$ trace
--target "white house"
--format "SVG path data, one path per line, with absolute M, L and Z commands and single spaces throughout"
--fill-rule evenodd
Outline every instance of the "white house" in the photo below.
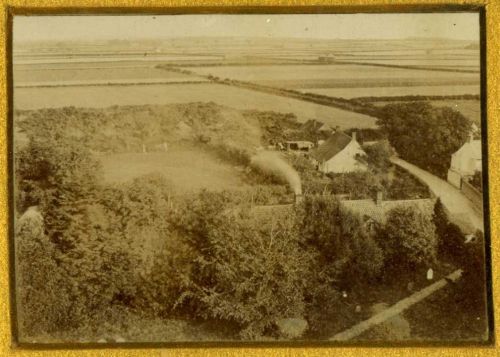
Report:
M 340 131 L 337 131 L 316 149 L 311 152 L 311 156 L 317 165 L 319 170 L 325 173 L 333 172 L 334 173 L 344 173 L 356 171 L 364 171 L 367 169 L 366 165 L 357 159 L 360 156 L 365 155 L 365 153 L 356 139 L 356 134 L 354 131 L 351 137 Z
M 462 180 L 466 180 L 471 176 L 473 176 L 476 171 L 482 171 L 482 157 L 481 140 L 472 140 L 472 134 L 468 141 L 452 155 L 450 169 L 449 167 L 447 178 L 449 183 L 458 188 L 461 188 Z

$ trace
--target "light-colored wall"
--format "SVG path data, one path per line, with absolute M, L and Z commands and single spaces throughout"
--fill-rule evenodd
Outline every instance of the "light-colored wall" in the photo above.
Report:
M 465 144 L 456 152 L 452 156 L 450 170 L 455 171 L 462 175 L 473 175 L 475 171 L 482 171 L 482 164 L 480 159 L 476 159 L 473 157 L 472 150 L 469 143 Z
M 357 171 L 364 171 L 367 169 L 365 165 L 361 163 L 355 158 L 357 154 L 361 155 L 365 154 L 361 148 L 358 142 L 353 140 L 339 153 L 329 160 L 319 165 L 319 170 L 326 173 L 330 172 L 337 173 L 343 173 Z

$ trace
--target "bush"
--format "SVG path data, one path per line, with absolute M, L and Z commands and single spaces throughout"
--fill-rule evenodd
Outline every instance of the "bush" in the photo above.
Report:
M 303 203 L 303 207 L 300 218 L 301 224 L 301 234 L 308 244 L 316 248 L 320 255 L 318 269 L 331 269 L 332 277 L 342 277 L 342 280 L 368 280 L 378 276 L 382 267 L 384 258 L 382 250 L 375 241 L 373 236 L 363 225 L 359 217 L 342 208 L 339 201 L 331 196 L 305 196 Z
M 387 184 L 387 194 L 386 198 L 390 199 L 398 200 L 427 198 L 432 197 L 428 187 L 408 172 L 400 167 L 394 166 L 394 175 L 392 179 Z
M 391 165 L 390 158 L 394 153 L 388 142 L 385 139 L 384 141 L 380 141 L 372 145 L 367 145 L 362 148 L 366 154 L 366 159 L 368 164 L 370 168 L 376 172 L 380 172 L 384 173 L 387 172 Z
M 21 340 L 58 330 L 72 327 L 73 323 L 70 317 L 71 304 L 69 286 L 54 258 L 54 246 L 44 233 L 43 218 L 35 208 L 30 208 L 18 221 L 16 229 L 16 288 L 19 333 Z
M 190 202 L 180 214 L 178 229 L 188 245 L 196 253 L 192 269 L 186 277 L 184 292 L 177 303 L 199 317 L 226 320 L 237 323 L 241 328 L 241 337 L 245 339 L 257 339 L 266 334 L 277 334 L 276 323 L 279 319 L 301 317 L 304 312 L 304 288 L 308 280 L 310 261 L 308 254 L 300 249 L 300 241 L 293 213 L 286 220 L 277 220 L 265 225 L 248 212 L 237 210 L 225 193 L 214 193 L 204 192 Z
M 443 259 L 449 260 L 455 264 L 462 261 L 464 252 L 464 247 L 465 237 L 458 226 L 450 222 L 444 207 L 439 198 L 435 204 L 432 218 L 436 228 L 436 232 L 438 239 L 438 255 Z
M 434 264 L 436 260 L 438 239 L 436 235 L 435 226 L 431 218 L 414 208 L 401 206 L 395 208 L 388 212 L 384 229 L 385 233 L 385 239 L 380 242 L 389 264 L 406 268 L 410 271 L 417 268 Z
M 383 268 L 385 259 L 383 251 L 376 241 L 373 236 L 360 229 L 354 236 L 351 243 L 351 257 L 349 265 L 343 275 L 343 279 L 351 282 L 355 284 L 357 282 L 366 283 L 375 280 L 379 278 Z
M 365 172 L 359 171 L 358 172 L 342 173 L 332 173 L 326 174 L 331 180 L 330 186 L 333 194 L 348 194 L 350 199 L 363 199 L 376 197 L 375 196 L 378 191 L 385 192 L 385 188 L 381 179 L 376 175 L 368 171 Z

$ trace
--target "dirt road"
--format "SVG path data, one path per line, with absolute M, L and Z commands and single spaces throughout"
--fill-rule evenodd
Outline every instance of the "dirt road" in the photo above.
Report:
M 439 197 L 442 203 L 447 210 L 450 216 L 450 220 L 459 226 L 465 234 L 473 233 L 477 230 L 484 232 L 484 220 L 483 215 L 479 213 L 475 210 L 471 201 L 467 198 L 456 188 L 447 182 L 432 174 L 422 169 L 399 158 L 394 157 L 390 160 L 395 164 L 405 169 L 426 184 L 427 184 L 432 193 Z

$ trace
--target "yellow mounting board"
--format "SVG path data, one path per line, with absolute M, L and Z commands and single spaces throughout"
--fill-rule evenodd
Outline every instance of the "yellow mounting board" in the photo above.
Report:
M 194 0 L 18 0 L 2 0 L 2 7 L 0 17 L 1 44 L 0 81 L 1 87 L 0 106 L 2 117 L 0 128 L 0 204 L 0 306 L 0 356 L 104 356 L 108 357 L 143 356 L 330 356 L 346 357 L 351 356 L 442 356 L 500 356 L 500 350 L 497 341 L 496 347 L 421 348 L 381 348 L 271 347 L 180 348 L 162 349 L 125 349 L 69 350 L 32 350 L 13 347 L 11 342 L 9 288 L 7 184 L 8 171 L 7 162 L 7 89 L 6 67 L 7 33 L 8 29 L 7 16 L 9 9 L 18 13 L 58 13 L 82 11 L 87 13 L 112 12 L 118 14 L 122 11 L 167 13 L 175 8 L 176 12 L 196 12 L 211 7 L 211 11 L 221 13 L 242 11 L 245 6 L 251 6 L 255 12 L 255 7 L 284 7 L 286 11 L 300 12 L 299 6 L 331 6 L 328 12 L 347 12 L 420 11 L 424 6 L 449 5 L 471 5 L 484 6 L 486 10 L 487 50 L 487 99 L 490 213 L 491 227 L 493 288 L 496 332 L 495 340 L 500 341 L 500 293 L 500 156 L 500 129 L 498 95 L 500 71 L 500 0 L 357 0 L 291 0 L 287 1 L 275 0 L 230 0 L 224 1 Z M 315 11 L 309 7 L 306 11 Z

